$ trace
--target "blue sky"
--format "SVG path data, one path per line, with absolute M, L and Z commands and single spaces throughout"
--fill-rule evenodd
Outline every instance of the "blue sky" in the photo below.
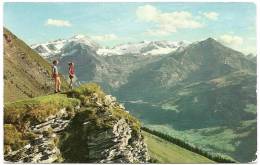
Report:
M 61 38 L 68 38 L 78 34 L 83 34 L 88 36 L 95 40 L 103 46 L 113 46 L 117 44 L 131 42 L 138 42 L 144 40 L 168 40 L 177 41 L 184 40 L 192 42 L 212 37 L 218 40 L 224 44 L 245 53 L 256 53 L 256 6 L 252 3 L 159 3 L 100 3 L 4 3 L 4 25 L 15 34 L 29 44 L 40 43 Z

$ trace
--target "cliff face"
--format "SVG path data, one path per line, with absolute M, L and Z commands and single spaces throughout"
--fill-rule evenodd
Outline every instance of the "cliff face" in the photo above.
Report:
M 22 101 L 5 104 L 4 111 L 4 134 L 5 156 L 5 161 L 16 162 L 47 163 L 59 162 L 76 163 L 144 163 L 148 162 L 150 158 L 147 149 L 146 145 L 140 132 L 140 123 L 128 113 L 121 104 L 117 103 L 115 98 L 109 95 L 105 95 L 96 84 L 86 84 L 72 91 L 62 94 L 50 95 Z

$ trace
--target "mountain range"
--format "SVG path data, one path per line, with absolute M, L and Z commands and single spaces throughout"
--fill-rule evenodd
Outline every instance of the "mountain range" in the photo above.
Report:
M 33 45 L 32 48 L 49 61 L 56 59 L 60 60 L 60 69 L 63 74 L 67 75 L 68 62 L 74 62 L 76 70 L 77 83 L 94 82 L 100 84 L 105 91 L 114 95 L 129 109 L 131 113 L 140 119 L 146 127 L 166 133 L 172 136 L 178 136 L 184 138 L 189 142 L 207 149 L 210 152 L 216 152 L 231 156 L 236 160 L 242 162 L 248 162 L 255 159 L 256 147 L 256 62 L 254 57 L 246 56 L 242 53 L 223 45 L 214 39 L 210 38 L 192 43 L 184 42 L 160 41 L 146 41 L 138 43 L 131 43 L 119 45 L 112 48 L 102 48 L 88 37 L 82 36 L 75 36 L 69 39 L 53 41 L 42 44 Z
M 35 50 L 39 53 L 44 57 L 46 58 L 58 55 L 62 56 L 60 57 L 72 55 L 75 52 L 68 52 L 68 50 L 70 50 L 72 46 L 78 44 L 86 46 L 94 50 L 96 50 L 97 55 L 103 56 L 124 55 L 157 55 L 166 54 L 171 52 L 174 51 L 179 48 L 183 48 L 188 45 L 188 42 L 184 41 L 177 42 L 167 41 L 144 41 L 137 43 L 132 43 L 122 44 L 115 46 L 111 48 L 107 47 L 107 48 L 102 47 L 97 43 L 90 38 L 86 36 L 82 35 L 76 35 L 72 37 L 67 39 L 60 39 L 41 44 L 37 44 L 31 45 L 31 48 Z

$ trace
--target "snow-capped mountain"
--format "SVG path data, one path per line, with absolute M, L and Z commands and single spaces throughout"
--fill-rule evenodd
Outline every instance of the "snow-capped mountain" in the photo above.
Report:
M 121 55 L 131 54 L 134 55 L 158 55 L 167 54 L 174 51 L 178 49 L 178 48 L 185 47 L 188 45 L 188 42 L 184 42 L 182 41 L 178 42 L 168 41 L 141 41 L 143 42 L 135 43 L 131 43 L 119 45 L 112 48 L 101 48 L 97 50 L 97 54 L 100 55 L 104 56 Z
M 46 58 L 50 58 L 56 56 L 60 56 L 60 57 L 72 55 L 79 51 L 79 47 L 87 47 L 94 51 L 97 55 L 102 56 L 125 55 L 160 55 L 167 54 L 174 51 L 178 49 L 182 49 L 188 45 L 188 42 L 184 41 L 177 42 L 171 41 L 144 41 L 137 43 L 130 43 L 118 45 L 111 48 L 107 48 L 101 47 L 94 41 L 90 38 L 86 36 L 82 35 L 77 35 L 67 39 L 60 39 L 52 41 L 45 43 L 32 45 L 31 47 L 43 57 Z
M 33 49 L 41 55 L 42 57 L 47 58 L 51 57 L 56 55 L 65 56 L 72 54 L 76 51 L 70 48 L 72 48 L 76 45 L 84 46 L 88 46 L 90 48 L 94 50 L 97 50 L 100 46 L 94 41 L 88 37 L 87 37 L 83 35 L 76 35 L 68 39 L 60 39 L 41 44 L 36 44 L 31 46 L 32 50 Z M 71 52 L 68 52 L 68 49 L 71 49 Z

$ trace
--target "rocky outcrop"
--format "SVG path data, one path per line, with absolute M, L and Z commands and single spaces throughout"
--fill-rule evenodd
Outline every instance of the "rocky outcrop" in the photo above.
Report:
M 90 84 L 65 94 L 69 97 L 80 100 L 80 105 L 75 105 L 69 108 L 64 106 L 53 114 L 48 115 L 42 122 L 28 122 L 30 123 L 23 132 L 29 133 L 33 135 L 26 144 L 17 150 L 11 149 L 5 152 L 5 160 L 9 162 L 17 162 L 21 163 L 25 162 L 36 163 L 51 163 L 55 162 L 78 163 L 78 162 L 85 163 L 144 163 L 148 162 L 150 158 L 147 149 L 146 145 L 142 136 L 138 121 L 131 116 L 124 108 L 123 105 L 116 102 L 116 98 L 105 94 L 97 89 L 91 90 L 91 85 L 96 88 L 96 85 Z
M 96 163 L 133 163 L 135 162 L 144 163 L 149 161 L 149 157 L 146 146 L 144 143 L 143 138 L 140 134 L 136 136 L 132 135 L 132 130 L 124 119 L 120 119 L 114 126 L 113 129 L 111 129 L 93 134 L 89 138 L 89 159 Z
M 30 126 L 28 131 L 34 134 L 35 138 L 30 141 L 29 144 L 26 145 L 20 149 L 16 151 L 13 151 L 5 155 L 5 160 L 7 160 L 13 162 L 18 162 L 23 163 L 21 162 L 40 163 L 51 163 L 56 161 L 60 161 L 60 151 L 57 145 L 58 138 L 58 134 L 64 130 L 68 125 L 70 121 L 65 119 L 69 116 L 68 115 L 65 108 L 62 108 L 56 115 L 52 115 L 46 118 L 45 122 L 39 124 L 33 125 Z

